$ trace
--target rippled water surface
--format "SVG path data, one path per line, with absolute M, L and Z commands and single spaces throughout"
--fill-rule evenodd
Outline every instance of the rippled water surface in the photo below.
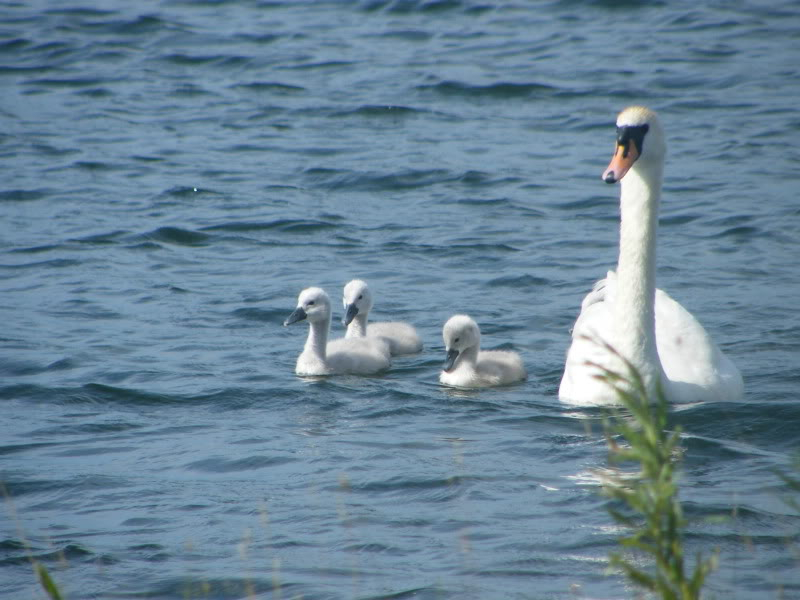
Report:
M 620 2 L 583 0 L 497 2 L 476 0 L 57 2 L 33 1 L 0 4 L 0 212 L 0 475 L 8 500 L 0 526 L 0 598 L 44 598 L 30 566 L 30 554 L 47 566 L 67 598 L 539 599 L 635 598 L 620 578 L 606 573 L 606 558 L 618 535 L 591 473 L 607 464 L 601 412 L 563 407 L 556 394 L 572 324 L 584 294 L 617 260 L 618 189 L 599 181 L 613 149 L 615 114 L 627 104 L 643 103 L 659 111 L 668 133 L 669 150 L 659 243 L 658 283 L 695 313 L 745 374 L 745 401 L 677 407 L 670 418 L 685 431 L 681 496 L 689 519 L 688 552 L 719 550 L 719 568 L 708 581 L 709 598 L 800 598 L 800 518 L 775 470 L 789 470 L 800 445 L 800 274 L 798 263 L 800 165 L 800 9 L 795 2 Z M 425 340 L 423 353 L 398 359 L 386 375 L 306 380 L 292 373 L 306 326 L 281 327 L 303 286 L 322 285 L 334 298 L 334 334 L 341 334 L 340 288 L 352 277 L 367 279 L 377 298 L 373 318 L 412 321 Z M 441 325 L 454 312 L 468 312 L 482 325 L 485 347 L 518 350 L 531 375 L 524 384 L 479 392 L 450 392 L 436 382 L 444 358 Z

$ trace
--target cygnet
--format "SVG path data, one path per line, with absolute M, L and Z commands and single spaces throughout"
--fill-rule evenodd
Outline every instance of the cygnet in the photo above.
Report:
M 389 368 L 390 360 L 387 345 L 381 341 L 369 338 L 338 339 L 328 342 L 331 319 L 331 304 L 328 294 L 319 287 L 311 287 L 303 290 L 299 295 L 297 307 L 284 322 L 285 326 L 304 320 L 309 322 L 309 333 L 303 350 L 297 360 L 295 372 L 299 375 L 310 376 L 344 374 L 369 375 L 378 373 Z
M 347 328 L 346 339 L 369 337 L 383 339 L 388 345 L 390 354 L 394 356 L 416 353 L 422 350 L 423 344 L 415 328 L 410 324 L 403 322 L 386 322 L 368 323 L 368 316 L 373 304 L 373 299 L 370 289 L 364 281 L 355 278 L 344 287 L 343 300 L 345 311 L 343 322 Z
M 475 388 L 505 385 L 524 380 L 527 376 L 526 370 L 519 355 L 512 351 L 480 351 L 481 334 L 478 326 L 473 319 L 465 315 L 455 315 L 446 322 L 443 329 L 443 337 L 447 353 L 446 362 L 438 380 L 443 384 L 463 388 Z

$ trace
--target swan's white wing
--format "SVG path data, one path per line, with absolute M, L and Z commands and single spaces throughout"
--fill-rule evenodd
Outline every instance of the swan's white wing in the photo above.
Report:
M 618 403 L 617 395 L 609 385 L 596 377 L 602 372 L 591 364 L 597 364 L 616 371 L 620 370 L 620 365 L 607 351 L 599 340 L 610 342 L 613 338 L 612 304 L 615 291 L 616 281 L 615 272 L 609 271 L 606 278 L 597 282 L 581 303 L 581 311 L 572 330 L 572 342 L 568 351 L 564 371 L 559 389 L 559 398 L 566 403 L 578 405 L 602 405 Z
M 376 337 L 385 339 L 389 346 L 390 352 L 392 356 L 407 354 L 416 353 L 422 350 L 423 344 L 415 328 L 410 324 L 403 322 L 372 322 L 368 324 L 367 333 L 368 337 Z
M 486 382 L 486 386 L 505 385 L 523 380 L 527 377 L 527 373 L 520 356 L 516 352 L 508 351 L 495 350 L 491 351 L 481 351 L 478 357 L 477 368 L 477 373 L 480 379 Z
M 339 338 L 328 343 L 326 351 L 326 362 L 333 373 L 340 374 L 347 374 L 368 375 L 378 373 L 389 368 L 390 360 L 386 344 L 379 340 L 368 338 Z
M 656 344 L 662 368 L 668 380 L 668 395 L 672 402 L 717 401 L 737 399 L 742 396 L 743 388 L 741 375 L 733 363 L 722 353 L 696 318 L 663 290 L 657 289 L 655 301 L 655 320 Z M 614 369 L 619 369 L 619 364 L 614 361 L 602 347 L 585 338 L 613 340 L 612 309 L 616 288 L 616 273 L 609 272 L 607 278 L 598 282 L 582 302 L 582 310 L 573 328 L 573 340 L 567 356 L 565 370 L 559 390 L 559 398 L 568 403 L 592 405 L 613 403 L 618 400 L 605 383 L 596 379 L 597 370 L 585 363 L 592 362 Z
M 703 327 L 693 315 L 664 291 L 656 289 L 655 324 L 657 349 L 664 373 L 671 382 L 671 400 L 679 402 L 689 402 L 698 400 L 719 401 L 739 399 L 743 393 L 743 385 L 740 372 L 716 345 Z

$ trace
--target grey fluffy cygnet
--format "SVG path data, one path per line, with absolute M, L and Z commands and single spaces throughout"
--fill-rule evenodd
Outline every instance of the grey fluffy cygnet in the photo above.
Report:
M 368 316 L 373 304 L 373 295 L 364 280 L 354 279 L 344 287 L 343 300 L 345 315 L 343 322 L 347 329 L 346 338 L 372 337 L 384 340 L 388 345 L 390 354 L 394 356 L 417 353 L 422 350 L 423 344 L 415 328 L 410 324 L 403 322 L 384 322 L 368 323 Z
M 303 350 L 297 360 L 295 371 L 298 375 L 308 376 L 345 374 L 372 375 L 388 369 L 390 365 L 390 358 L 387 345 L 380 340 L 368 338 L 336 339 L 328 342 L 331 319 L 331 304 L 328 294 L 319 287 L 311 287 L 303 290 L 298 297 L 297 307 L 284 322 L 285 327 L 305 319 L 309 325 L 308 336 Z
M 490 387 L 510 384 L 526 379 L 527 372 L 518 353 L 511 351 L 480 351 L 481 334 L 478 325 L 473 319 L 465 315 L 455 315 L 446 322 L 443 328 L 443 337 L 447 353 L 446 363 L 439 377 L 440 382 L 453 387 L 470 388 Z

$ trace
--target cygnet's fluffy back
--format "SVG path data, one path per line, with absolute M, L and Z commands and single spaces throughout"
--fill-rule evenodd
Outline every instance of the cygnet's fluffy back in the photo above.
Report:
M 423 344 L 416 330 L 412 325 L 402 322 L 386 322 L 368 323 L 368 316 L 373 304 L 373 299 L 370 289 L 363 280 L 354 279 L 345 286 L 343 296 L 345 315 L 343 321 L 347 328 L 346 339 L 367 337 L 385 340 L 392 355 L 399 355 L 415 353 L 421 351 Z
M 327 360 L 333 374 L 343 374 L 370 375 L 379 373 L 388 369 L 391 364 L 391 360 L 387 345 L 379 340 L 366 339 L 354 340 L 339 338 L 329 342 L 327 348 Z
M 528 375 L 519 355 L 512 351 L 480 351 L 481 334 L 477 323 L 467 315 L 455 315 L 446 322 L 443 329 L 443 337 L 447 353 L 446 363 L 439 379 L 441 383 L 456 387 L 473 388 L 505 385 L 524 380 Z
M 309 324 L 309 332 L 305 346 L 297 360 L 295 372 L 299 375 L 322 375 L 345 374 L 370 375 L 381 372 L 390 366 L 388 347 L 382 341 L 365 338 L 348 340 L 344 339 L 328 341 L 331 319 L 331 309 L 330 300 L 326 292 L 320 288 L 312 287 L 304 290 L 299 294 L 297 306 L 283 324 L 288 325 L 306 319 Z

